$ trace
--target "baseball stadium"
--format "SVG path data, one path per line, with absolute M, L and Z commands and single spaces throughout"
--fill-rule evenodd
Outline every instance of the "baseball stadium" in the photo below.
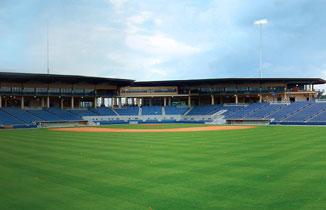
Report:
M 1 209 L 322 209 L 326 206 L 325 174 L 323 170 L 326 163 L 326 102 L 315 86 L 325 84 L 325 80 L 318 78 L 232 78 L 153 81 L 138 81 L 123 79 L 69 75 L 18 73 L 0 73 L 0 160 Z
M 266 1 L 248 0 L 78 0 L 0 0 L 0 210 L 326 210 L 326 204 L 326 4 L 326 0 L 270 0 Z

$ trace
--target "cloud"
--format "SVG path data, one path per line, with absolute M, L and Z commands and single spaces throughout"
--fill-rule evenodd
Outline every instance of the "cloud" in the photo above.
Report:
M 112 4 L 116 9 L 121 9 L 123 5 L 124 4 L 128 1 L 126 0 L 108 0 L 108 2 Z
M 152 14 L 150 12 L 146 11 L 143 11 L 138 14 L 134 16 L 132 16 L 127 19 L 129 25 L 130 24 L 140 24 L 144 23 L 144 22 L 152 17 Z
M 153 35 L 148 35 L 150 36 L 142 35 L 131 35 L 127 36 L 126 43 L 129 48 L 139 52 L 147 53 L 148 54 L 161 55 L 165 57 L 167 56 L 171 57 L 176 56 L 186 56 L 198 53 L 200 52 L 200 48 L 193 46 L 180 42 L 166 35 L 160 34 L 157 34 Z

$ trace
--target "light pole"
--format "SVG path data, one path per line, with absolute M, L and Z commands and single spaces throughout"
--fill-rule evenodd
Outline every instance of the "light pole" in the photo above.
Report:
M 267 19 L 261 19 L 263 20 L 258 20 L 253 23 L 256 24 L 260 26 L 260 78 L 262 78 L 263 63 L 262 58 L 262 25 L 268 23 Z

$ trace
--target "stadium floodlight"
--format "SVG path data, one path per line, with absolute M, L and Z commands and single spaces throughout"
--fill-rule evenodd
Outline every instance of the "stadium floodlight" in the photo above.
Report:
M 262 58 L 262 26 L 263 24 L 267 24 L 268 22 L 268 20 L 266 19 L 260 19 L 262 20 L 258 20 L 254 22 L 254 24 L 259 25 L 260 25 L 260 78 L 262 78 L 263 65 L 262 61 L 263 63 Z
M 264 24 L 268 23 L 268 20 L 266 19 L 261 19 L 263 20 L 258 20 L 253 23 L 255 24 Z

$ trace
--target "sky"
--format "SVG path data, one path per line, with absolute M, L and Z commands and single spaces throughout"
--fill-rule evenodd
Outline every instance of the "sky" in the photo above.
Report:
M 253 24 L 255 20 L 268 19 L 268 24 L 263 25 L 263 77 L 311 77 L 326 78 L 326 12 L 326 1 L 321 0 L 161 0 L 6 0 L 0 0 L 0 71 L 7 72 L 47 73 L 47 27 L 49 44 L 49 61 L 50 73 L 97 76 L 132 79 L 140 81 L 148 80 L 259 77 L 259 26 Z

